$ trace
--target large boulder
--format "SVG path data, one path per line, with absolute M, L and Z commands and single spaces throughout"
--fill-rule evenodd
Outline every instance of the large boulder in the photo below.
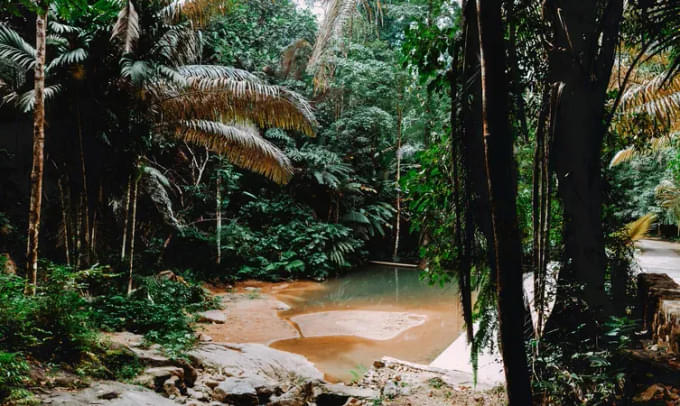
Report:
M 41 398 L 42 404 L 56 406 L 88 406 L 92 405 L 111 406 L 177 406 L 178 404 L 150 390 L 137 386 L 116 382 L 103 381 L 94 383 L 91 387 L 77 392 L 54 392 Z
M 259 376 L 277 382 L 296 382 L 308 380 L 323 380 L 323 374 L 310 362 L 303 356 L 273 349 L 262 344 L 234 344 L 202 343 L 188 354 L 195 364 L 219 370 L 228 376 Z

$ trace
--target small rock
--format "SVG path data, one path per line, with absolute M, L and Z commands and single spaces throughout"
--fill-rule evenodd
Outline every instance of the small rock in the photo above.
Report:
M 250 292 L 254 292 L 259 291 L 259 289 L 255 287 L 246 287 L 243 289 Z
M 285 303 L 281 302 L 279 302 L 278 304 L 277 302 L 276 310 L 279 311 L 287 311 L 291 309 L 291 307 Z
M 249 377 L 235 377 L 227 378 L 214 389 L 214 397 L 219 400 L 225 403 L 231 403 L 237 406 L 247 406 L 260 404 L 261 399 L 265 403 L 274 391 L 271 384 L 264 379 L 258 376 L 251 376 Z
M 208 335 L 203 333 L 199 333 L 197 337 L 198 341 L 203 342 L 212 342 L 213 340 L 213 338 L 212 337 Z
M 204 383 L 205 385 L 211 389 L 213 389 L 218 386 L 219 382 L 216 380 L 206 380 Z
M 159 391 L 163 388 L 164 383 L 170 378 L 174 376 L 181 380 L 184 378 L 184 371 L 182 368 L 173 366 L 168 366 L 164 367 L 159 367 L 147 368 L 140 376 L 135 379 L 134 383 L 138 384 L 145 387 Z
M 385 363 L 383 361 L 377 360 L 373 363 L 374 368 L 379 369 L 385 367 Z
M 197 313 L 198 321 L 202 323 L 209 323 L 224 324 L 226 321 L 226 314 L 221 310 L 210 310 Z
M 163 390 L 165 394 L 172 398 L 174 396 L 176 397 L 180 395 L 180 391 L 179 386 L 182 384 L 178 376 L 172 376 L 166 380 L 163 384 Z
M 396 383 L 392 381 L 388 381 L 385 385 L 382 390 L 382 395 L 387 398 L 391 399 L 399 395 L 400 390 Z

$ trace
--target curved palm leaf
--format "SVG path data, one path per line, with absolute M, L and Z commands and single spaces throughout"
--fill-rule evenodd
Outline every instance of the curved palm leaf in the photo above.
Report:
M 34 47 L 27 42 L 15 31 L 1 24 L 0 25 L 0 58 L 7 63 L 10 63 L 25 70 L 33 69 L 35 65 L 36 53 Z
M 175 130 L 175 137 L 188 142 L 204 146 L 213 152 L 226 156 L 233 164 L 264 175 L 278 183 L 287 183 L 292 175 L 292 166 L 284 153 L 260 136 L 257 129 L 251 125 L 231 124 L 225 124 L 220 122 L 203 120 L 178 121 Z
M 127 54 L 132 52 L 134 45 L 139 38 L 140 34 L 139 17 L 131 0 L 127 0 L 125 6 L 120 11 L 113 29 L 111 37 L 112 40 L 117 40 L 120 42 L 123 52 Z

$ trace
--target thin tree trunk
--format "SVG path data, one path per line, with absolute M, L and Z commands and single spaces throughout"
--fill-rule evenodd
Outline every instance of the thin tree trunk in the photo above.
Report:
M 510 128 L 507 99 L 508 95 L 508 86 L 506 70 L 504 35 L 500 0 L 477 0 L 478 21 L 481 61 L 483 125 L 483 136 L 485 147 L 485 160 L 491 208 L 491 214 L 496 258 L 497 292 L 501 352 L 504 364 L 507 392 L 510 405 L 524 406 L 532 404 L 529 374 L 522 329 L 517 327 L 523 324 L 524 309 L 522 285 L 521 246 L 516 207 L 516 180 L 514 174 L 516 170 L 513 154 L 513 140 Z
M 125 202 L 125 215 L 123 231 L 122 240 L 120 261 L 123 262 L 125 257 L 126 249 L 129 217 L 132 182 L 132 175 L 129 175 L 128 180 L 127 186 L 127 190 Z
M 47 13 L 39 10 L 36 19 L 36 63 L 34 71 L 34 82 L 35 100 L 33 134 L 33 144 L 31 177 L 31 188 L 29 210 L 27 253 L 27 275 L 31 275 L 32 286 L 29 291 L 34 295 L 37 289 L 38 255 L 39 235 L 41 216 L 42 191 L 44 167 L 44 153 L 45 135 L 44 131 L 45 117 L 44 102 L 46 35 Z
M 60 200 L 62 211 L 62 222 L 64 230 L 64 242 L 65 258 L 67 266 L 71 266 L 69 247 L 69 233 L 68 220 L 67 209 L 64 191 L 61 176 L 58 180 L 58 188 L 60 195 Z
M 138 194 L 139 179 L 135 178 L 134 187 L 132 201 L 132 210 L 131 229 L 130 240 L 129 263 L 129 270 L 128 287 L 127 292 L 128 296 L 132 293 L 133 277 L 134 255 L 135 241 L 136 221 L 136 217 Z
M 216 260 L 216 264 L 220 265 L 221 261 L 221 240 L 222 218 L 222 213 L 221 184 L 221 177 L 218 171 L 216 179 L 216 251 L 217 255 Z
M 90 229 L 89 206 L 89 200 L 87 184 L 87 175 L 85 161 L 85 155 L 83 141 L 82 126 L 79 105 L 77 108 L 77 120 L 80 157 L 82 184 L 83 217 L 84 219 L 84 253 L 85 263 L 89 265 L 89 261 L 91 246 Z
M 398 252 L 400 237 L 400 227 L 401 205 L 400 180 L 401 160 L 401 152 L 400 154 L 402 138 L 402 110 L 400 105 L 397 109 L 397 136 L 396 159 L 396 180 L 395 184 L 396 188 L 396 214 L 395 235 L 393 255 L 393 260 L 398 259 Z

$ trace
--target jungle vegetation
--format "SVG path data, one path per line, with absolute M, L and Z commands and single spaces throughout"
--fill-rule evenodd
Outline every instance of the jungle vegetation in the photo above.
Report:
M 143 334 L 177 357 L 195 341 L 190 312 L 218 305 L 199 287 L 203 281 L 323 279 L 349 271 L 370 259 L 418 261 L 430 283 L 457 283 L 473 357 L 498 342 L 505 368 L 509 404 L 617 404 L 629 398 L 632 389 L 620 351 L 631 346 L 637 331 L 633 247 L 652 221 L 667 238 L 677 237 L 680 220 L 680 154 L 677 143 L 680 79 L 680 4 L 670 0 L 609 0 L 575 1 L 326 0 L 323 19 L 291 0 L 8 0 L 0 2 L 0 243 L 0 291 L 0 371 L 0 397 L 21 397 L 29 360 L 72 363 L 86 374 L 121 379 L 135 372 L 130 363 L 104 354 L 96 363 L 83 354 L 100 351 L 96 331 L 125 329 Z M 533 275 L 538 321 L 533 328 L 524 304 L 523 275 Z M 185 282 L 159 280 L 153 276 L 170 268 Z M 556 289 L 551 289 L 552 269 L 559 269 Z M 544 310 L 552 300 L 556 305 L 549 318 Z

